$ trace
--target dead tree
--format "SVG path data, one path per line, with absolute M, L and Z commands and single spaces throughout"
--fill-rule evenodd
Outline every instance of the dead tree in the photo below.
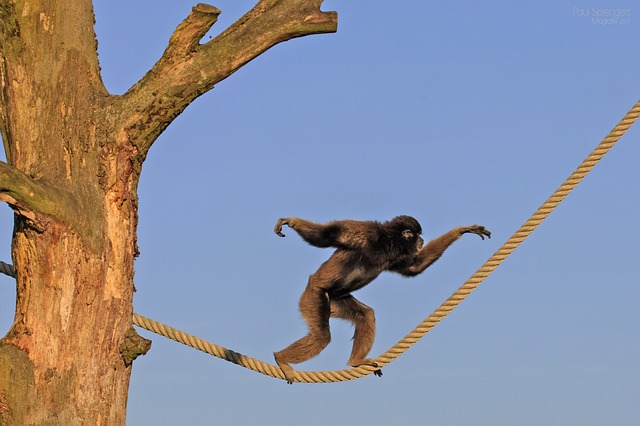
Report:
M 122 96 L 110 95 L 101 80 L 91 0 L 0 0 L 0 129 L 8 162 L 0 162 L 0 198 L 16 212 L 11 252 L 17 276 L 17 304 L 14 322 L 8 334 L 0 341 L 0 424 L 124 424 L 132 360 L 150 346 L 132 330 L 133 263 L 137 254 L 136 239 L 138 199 L 137 190 L 142 164 L 156 138 L 192 101 L 275 44 L 306 35 L 337 31 L 337 13 L 320 11 L 322 0 L 260 0 L 256 6 L 213 40 L 201 42 L 221 11 L 206 4 L 197 4 L 171 36 L 164 54 L 147 74 Z

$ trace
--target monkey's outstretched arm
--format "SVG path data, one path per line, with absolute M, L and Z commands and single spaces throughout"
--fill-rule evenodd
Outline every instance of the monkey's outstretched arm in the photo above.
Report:
M 459 227 L 455 228 L 444 234 L 432 240 L 420 250 L 416 256 L 415 261 L 399 272 L 404 275 L 411 276 L 415 276 L 421 273 L 442 256 L 445 250 L 454 242 L 464 234 L 469 233 L 478 235 L 484 240 L 485 235 L 489 239 L 491 235 L 490 231 L 479 225 L 471 225 L 473 226 Z
M 306 242 L 314 246 L 324 248 L 334 246 L 337 240 L 337 234 L 339 234 L 339 229 L 328 225 L 319 224 L 311 221 L 295 217 L 288 218 L 280 218 L 277 222 L 274 228 L 274 232 L 281 237 L 286 237 L 282 232 L 282 228 L 285 224 L 297 232 Z
M 364 235 L 358 231 L 357 221 L 351 221 L 347 220 L 330 222 L 326 224 L 321 224 L 295 217 L 281 218 L 277 221 L 273 231 L 280 237 L 286 237 L 282 232 L 282 228 L 285 224 L 297 232 L 306 242 L 314 246 L 324 248 L 328 247 L 345 248 L 362 248 L 366 243 Z

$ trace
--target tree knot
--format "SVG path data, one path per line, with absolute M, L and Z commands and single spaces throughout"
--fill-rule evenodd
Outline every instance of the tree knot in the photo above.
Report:
M 141 355 L 145 355 L 151 347 L 152 341 L 142 337 L 137 333 L 132 326 L 125 334 L 125 338 L 120 347 L 120 352 L 127 367 L 131 365 L 136 358 Z

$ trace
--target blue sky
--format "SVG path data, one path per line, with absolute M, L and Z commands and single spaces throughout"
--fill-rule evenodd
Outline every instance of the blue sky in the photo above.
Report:
M 323 9 L 339 11 L 339 33 L 301 38 L 274 47 L 193 103 L 158 139 L 145 163 L 140 189 L 139 258 L 136 263 L 134 311 L 240 352 L 272 363 L 272 354 L 306 333 L 296 305 L 308 277 L 331 253 L 308 246 L 291 231 L 282 240 L 271 231 L 278 217 L 298 216 L 318 221 L 347 218 L 385 220 L 402 213 L 417 217 L 428 240 L 458 225 L 483 224 L 494 233 L 489 241 L 466 235 L 422 275 L 411 280 L 385 273 L 355 296 L 376 310 L 378 333 L 371 356 L 378 356 L 410 331 L 482 265 L 579 164 L 640 97 L 640 6 L 632 1 L 443 2 L 370 0 L 366 1 L 326 1 Z M 465 302 L 398 360 L 386 367 L 382 378 L 370 376 L 349 383 L 290 386 L 141 330 L 154 343 L 150 353 L 134 362 L 128 412 L 129 425 L 296 425 L 347 424 L 538 425 L 636 425 L 640 415 L 640 226 L 640 124 L 636 124 L 563 204 Z M 186 17 L 194 3 L 182 1 L 99 1 L 95 3 L 100 58 L 104 80 L 111 93 L 123 93 L 152 66 L 162 53 L 174 28 Z M 347 324 L 334 321 L 332 343 L 318 358 L 298 366 L 302 370 L 345 369 L 352 331 Z M 219 33 L 254 5 L 254 1 L 220 0 L 213 4 L 223 11 L 211 34 Z M 7 331 L 14 313 L 14 290 L 8 277 L 0 290 L 0 331 Z M 10 260 L 11 211 L 5 207 L 0 213 L 1 259 Z M 615 21 L 603 19 L 610 9 L 629 11 Z

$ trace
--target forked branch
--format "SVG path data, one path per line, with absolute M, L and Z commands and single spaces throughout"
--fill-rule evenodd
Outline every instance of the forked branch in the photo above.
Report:
M 321 0 L 260 0 L 256 6 L 214 39 L 201 45 L 201 39 L 216 21 L 220 11 L 211 5 L 197 4 L 186 19 L 176 28 L 163 55 L 150 71 L 120 99 L 121 119 L 120 125 L 130 141 L 138 148 L 139 155 L 144 158 L 155 139 L 194 99 L 211 89 L 214 85 L 232 74 L 245 64 L 278 43 L 306 35 L 333 32 L 337 31 L 337 12 L 320 12 Z

